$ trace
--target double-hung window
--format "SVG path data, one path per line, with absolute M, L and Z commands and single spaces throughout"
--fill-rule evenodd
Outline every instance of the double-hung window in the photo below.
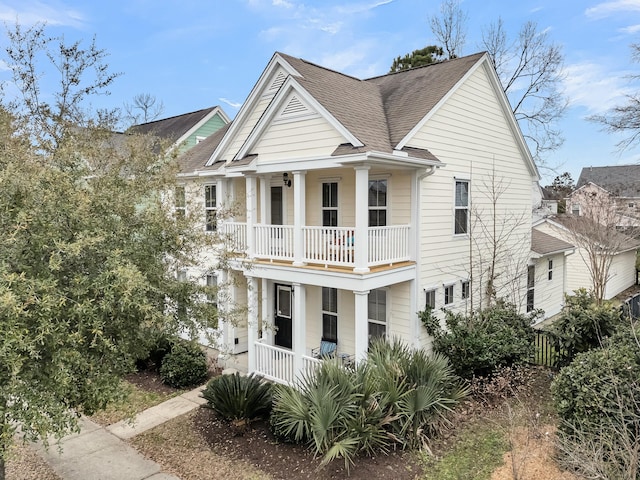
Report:
M 386 179 L 382 179 L 378 180 L 369 180 L 368 198 L 369 214 L 369 226 L 371 227 L 387 225 L 387 189 L 388 183 Z
M 338 316 L 337 307 L 337 289 L 328 287 L 322 287 L 322 338 L 323 340 L 337 343 L 338 338 L 337 331 Z
M 206 274 L 206 286 L 210 289 L 207 293 L 206 297 L 208 302 L 212 304 L 217 308 L 218 307 L 217 294 L 217 276 L 214 274 Z
M 450 285 L 446 285 L 444 288 L 444 303 L 445 305 L 449 305 L 453 303 L 454 301 L 454 285 L 452 284 Z
M 461 284 L 461 298 L 464 299 L 468 299 L 470 296 L 470 282 L 468 281 L 463 281 Z
M 553 278 L 553 261 L 551 258 L 548 262 L 548 279 L 550 282 Z
M 429 309 L 434 309 L 436 304 L 436 291 L 435 289 L 425 290 L 426 301 L 425 306 Z
M 338 182 L 326 182 L 322 184 L 322 225 L 326 227 L 334 227 L 338 226 Z
M 454 219 L 454 232 L 456 235 L 463 234 L 467 234 L 469 229 L 469 181 L 461 180 L 456 180 L 455 185 L 455 196 Z
M 176 186 L 174 192 L 174 206 L 175 214 L 176 218 L 184 218 L 186 213 L 186 195 L 184 186 Z
M 535 279 L 535 266 L 529 266 L 527 273 L 527 288 L 526 307 L 526 311 L 529 312 L 534 309 L 534 301 Z
M 204 190 L 205 200 L 205 231 L 214 231 L 217 229 L 216 212 L 217 205 L 216 204 L 216 185 L 206 185 Z
M 369 341 L 370 341 L 376 338 L 385 337 L 387 328 L 387 291 L 383 289 L 373 289 L 368 295 L 368 329 Z

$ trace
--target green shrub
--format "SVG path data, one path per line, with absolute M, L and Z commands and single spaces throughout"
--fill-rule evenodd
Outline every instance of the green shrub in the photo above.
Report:
M 434 339 L 433 346 L 434 350 L 448 357 L 457 375 L 469 379 L 475 376 L 488 376 L 500 368 L 522 363 L 530 359 L 534 352 L 534 331 L 531 325 L 533 321 L 533 316 L 519 314 L 514 306 L 500 301 L 495 305 L 470 315 L 464 315 L 445 311 L 446 330 L 442 328 L 436 316 L 429 310 L 418 313 L 427 331 Z
M 638 347 L 629 342 L 595 349 L 577 354 L 572 362 L 558 373 L 551 386 L 554 403 L 559 416 L 566 422 L 573 424 L 591 424 L 598 429 L 598 422 L 603 419 L 605 413 L 619 406 L 620 402 L 631 397 L 633 385 L 640 379 L 640 367 Z
M 388 451 L 393 445 L 412 448 L 421 445 L 446 419 L 447 414 L 467 393 L 467 389 L 455 375 L 446 358 L 440 355 L 430 356 L 421 351 L 413 351 L 397 340 L 388 343 L 381 340 L 372 343 L 367 360 L 352 369 L 344 369 L 338 361 L 325 361 L 311 374 L 303 378 L 297 389 L 280 385 L 274 387 L 274 405 L 271 417 L 272 431 L 281 439 L 310 445 L 315 453 L 323 456 L 322 466 L 337 458 L 344 459 L 346 468 L 358 454 L 375 454 Z
M 198 345 L 184 341 L 177 341 L 172 347 L 170 352 L 165 355 L 160 368 L 160 375 L 163 382 L 175 388 L 183 388 L 201 384 L 207 378 L 208 370 L 206 356 Z
M 563 309 L 560 316 L 553 324 L 550 329 L 555 344 L 554 347 L 559 354 L 558 365 L 563 366 L 569 364 L 578 353 L 602 346 L 603 341 L 612 334 L 621 326 L 622 322 L 619 309 L 614 308 L 610 302 L 603 302 L 599 306 L 592 294 L 581 288 L 572 296 L 567 295 Z
M 202 393 L 202 395 L 207 401 L 210 408 L 223 418 L 232 422 L 236 425 L 241 425 L 245 428 L 253 419 L 266 417 L 270 414 L 272 404 L 271 385 L 262 381 L 261 377 L 252 375 L 244 376 L 237 373 L 230 375 L 222 375 L 211 379 Z

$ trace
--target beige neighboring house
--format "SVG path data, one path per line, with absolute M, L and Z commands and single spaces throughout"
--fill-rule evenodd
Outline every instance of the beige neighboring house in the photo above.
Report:
M 635 228 L 640 227 L 640 165 L 625 165 L 621 166 L 587 167 L 582 169 L 581 173 L 576 185 L 576 190 L 567 198 L 567 213 L 575 215 L 588 215 L 592 205 L 610 205 L 618 215 L 617 224 L 618 228 Z
M 502 271 L 495 284 L 525 311 L 527 291 L 526 266 L 530 260 L 532 189 L 539 175 L 489 57 L 482 53 L 369 79 L 359 79 L 283 53 L 274 54 L 233 121 L 182 155 L 178 208 L 193 209 L 202 219 L 201 227 L 213 235 L 224 234 L 226 244 L 203 253 L 200 264 L 186 274 L 219 287 L 219 341 L 213 346 L 228 355 L 228 362 L 278 382 L 288 383 L 319 361 L 316 348 L 331 343 L 333 354 L 348 361 L 364 359 L 371 338 L 396 336 L 411 346 L 430 348 L 430 340 L 416 313 L 427 306 L 465 312 L 479 305 L 486 286 L 477 271 L 490 259 L 491 244 L 487 228 L 497 216 L 505 235 L 499 260 L 521 271 Z M 500 184 L 502 193 L 495 209 L 488 191 L 491 182 Z M 549 259 L 564 256 L 564 250 L 539 253 Z
M 611 264 L 604 294 L 604 299 L 611 299 L 636 283 L 636 271 L 635 264 L 637 251 L 640 246 L 640 242 L 627 236 L 625 241 L 621 243 L 612 256 Z M 592 279 L 589 269 L 589 258 L 584 248 L 576 244 L 574 253 L 565 257 L 566 263 L 564 269 L 566 276 L 564 292 L 570 294 L 581 288 L 592 291 L 593 285 Z M 534 230 L 555 238 L 568 244 L 576 243 L 569 230 L 572 220 L 570 216 L 552 216 L 534 223 Z

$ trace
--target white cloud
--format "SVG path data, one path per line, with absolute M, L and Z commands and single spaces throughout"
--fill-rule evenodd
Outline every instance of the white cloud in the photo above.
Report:
M 640 12 L 640 0 L 612 0 L 608 1 L 602 2 L 594 6 L 586 9 L 585 13 L 588 17 L 597 18 L 604 18 L 616 13 L 625 12 L 632 12 L 630 11 Z
M 32 25 L 36 23 L 45 23 L 48 25 L 81 27 L 85 22 L 85 18 L 83 14 L 77 10 L 67 6 L 63 3 L 53 2 L 44 3 L 39 1 L 22 1 L 0 2 L 0 21 L 6 22 L 10 24 L 17 22 L 23 25 Z
M 627 72 L 613 72 L 604 65 L 596 63 L 585 62 L 568 65 L 564 71 L 565 76 L 564 85 L 565 92 L 570 99 L 571 106 L 580 106 L 586 108 L 589 114 L 598 114 L 624 101 L 624 97 L 633 91 L 626 78 Z
M 292 3 L 286 0 L 272 0 L 272 5 L 287 8 L 293 8 L 295 5 Z
M 232 101 L 222 97 L 220 97 L 219 100 L 224 103 L 235 109 L 239 109 L 242 105 L 242 103 Z
M 633 35 L 639 32 L 640 32 L 640 24 L 635 24 L 637 25 L 632 25 L 619 29 L 619 31 L 626 34 Z

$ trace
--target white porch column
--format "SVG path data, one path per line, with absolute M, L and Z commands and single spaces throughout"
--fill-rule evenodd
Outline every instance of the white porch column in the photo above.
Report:
M 227 313 L 230 309 L 231 297 L 231 292 L 228 283 L 228 274 L 227 270 L 220 270 L 217 277 L 218 281 L 217 303 L 218 305 L 218 329 L 220 333 L 220 337 L 218 341 L 220 354 L 227 355 L 233 352 L 234 344 L 234 339 L 232 330 L 232 326 L 227 317 Z
M 369 272 L 368 263 L 368 194 L 369 166 L 361 166 L 355 167 L 356 178 L 355 181 L 355 240 L 354 251 L 355 265 L 354 272 L 361 273 Z
M 247 254 L 250 259 L 255 256 L 255 231 L 254 226 L 257 221 L 257 206 L 256 208 L 257 198 L 256 196 L 257 192 L 257 187 L 256 177 L 252 175 L 248 175 L 246 178 L 246 208 L 247 230 Z
M 259 182 L 260 190 L 260 216 L 259 223 L 265 225 L 270 223 L 270 210 L 268 207 L 270 203 L 269 201 L 270 183 L 271 175 L 260 176 Z
M 256 278 L 252 277 L 247 277 L 247 291 L 248 299 L 247 304 L 248 308 L 247 319 L 248 343 L 248 373 L 253 373 L 256 369 L 256 349 L 255 344 L 258 339 L 258 282 Z
M 421 332 L 420 329 L 421 323 L 419 320 L 417 312 L 419 311 L 418 300 L 417 281 L 412 279 L 409 283 L 409 298 L 410 326 L 412 334 L 411 345 L 414 349 L 418 349 L 421 346 L 419 341 Z
M 294 237 L 293 241 L 294 245 L 294 260 L 293 265 L 299 266 L 304 264 L 304 232 L 302 228 L 305 224 L 306 220 L 306 171 L 293 171 L 294 205 Z
M 369 291 L 354 291 L 355 307 L 355 358 L 358 363 L 366 358 L 368 349 L 368 297 Z
M 306 317 L 305 313 L 306 295 L 306 289 L 304 284 L 293 283 L 293 340 L 292 345 L 294 353 L 294 374 L 296 375 L 303 371 L 303 357 L 306 353 Z
M 265 343 L 269 345 L 273 345 L 274 327 L 274 323 L 273 312 L 274 310 L 272 301 L 273 297 L 269 290 L 269 284 L 267 279 L 261 279 L 261 296 L 262 306 L 261 317 L 263 322 L 262 331 L 262 337 Z

